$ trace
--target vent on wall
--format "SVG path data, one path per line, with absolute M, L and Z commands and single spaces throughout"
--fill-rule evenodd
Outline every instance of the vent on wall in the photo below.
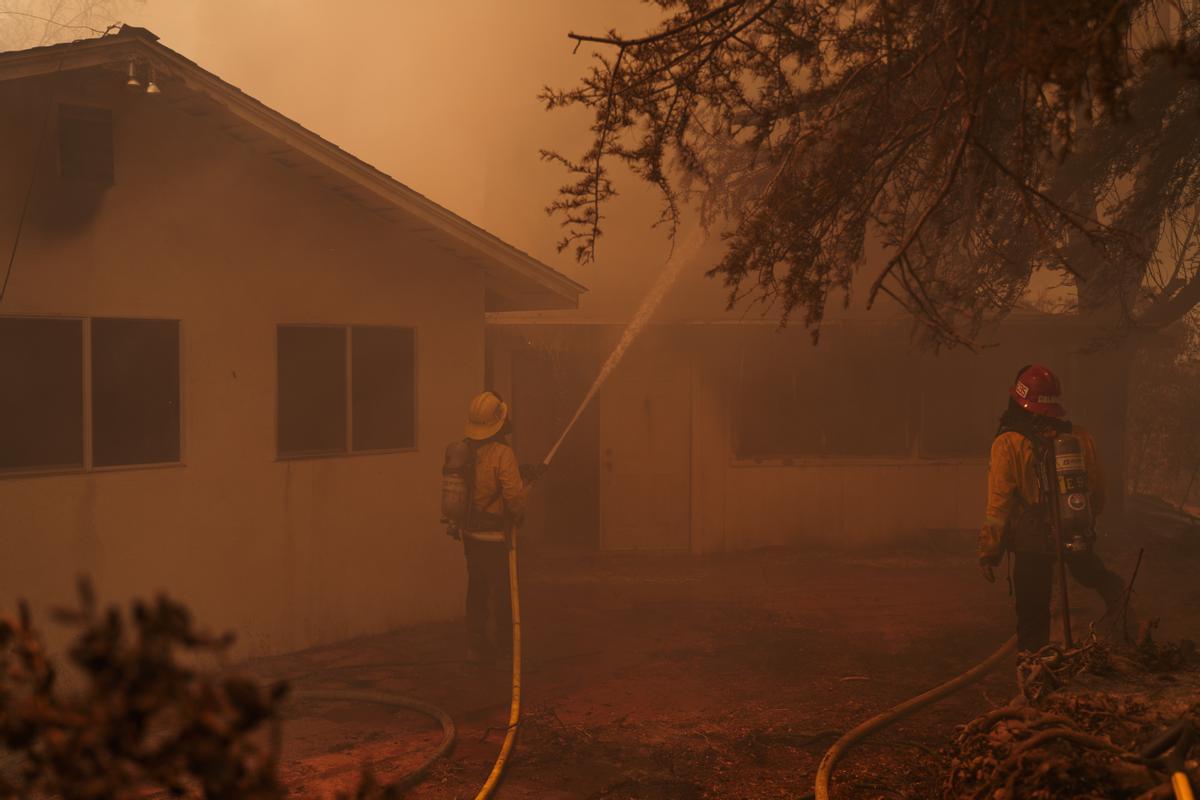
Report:
M 63 105 L 59 107 L 58 123 L 59 145 L 59 170 L 61 178 L 106 186 L 114 184 L 114 153 L 112 113 L 105 109 Z

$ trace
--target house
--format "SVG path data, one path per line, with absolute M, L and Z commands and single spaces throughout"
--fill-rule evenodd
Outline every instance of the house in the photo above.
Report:
M 460 548 L 441 533 L 438 496 L 443 444 L 460 436 L 467 402 L 484 384 L 484 313 L 574 308 L 583 287 L 288 119 L 159 43 L 150 31 L 127 27 L 101 38 L 0 54 L 0 242 L 16 256 L 0 270 L 0 604 L 28 597 L 36 610 L 73 599 L 76 575 L 89 574 L 106 600 L 168 592 L 189 604 L 205 624 L 239 632 L 243 656 L 272 653 L 460 613 L 464 573 Z
M 711 250 L 682 272 L 684 277 L 608 379 L 565 441 L 532 507 L 523 539 L 576 550 L 717 553 L 769 546 L 812 547 L 871 547 L 969 536 L 983 519 L 988 450 L 1017 369 L 1035 361 L 1051 366 L 1065 383 L 1068 408 L 1086 423 L 1097 399 L 1077 391 L 1089 334 L 1076 317 L 1020 310 L 982 338 L 995 347 L 934 353 L 913 343 L 913 321 L 898 309 L 843 310 L 831 302 L 817 347 L 800 324 L 781 328 L 778 316 L 724 310 L 723 289 L 699 277 L 715 259 Z M 514 398 L 518 455 L 529 460 L 549 451 L 633 314 L 609 306 L 597 312 L 501 312 L 488 315 L 489 382 Z M 1111 442 L 1098 433 L 1102 454 Z M 603 290 L 592 281 L 592 301 Z

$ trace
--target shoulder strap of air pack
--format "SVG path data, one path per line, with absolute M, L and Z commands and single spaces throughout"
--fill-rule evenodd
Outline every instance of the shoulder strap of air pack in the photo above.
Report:
M 466 495 L 467 501 L 466 506 L 467 528 L 470 529 L 475 516 L 474 495 L 475 491 L 477 458 L 477 443 L 469 438 L 463 438 L 469 454 L 465 471 Z

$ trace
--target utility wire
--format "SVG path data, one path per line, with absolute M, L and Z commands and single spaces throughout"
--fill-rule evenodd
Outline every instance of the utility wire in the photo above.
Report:
M 29 181 L 20 214 L 3 282 L 0 285 L 0 303 L 3 302 L 12 273 L 32 195 L 36 179 L 41 163 L 42 154 L 47 136 L 49 120 L 53 109 L 56 93 L 52 85 L 44 114 L 39 137 L 36 147 Z M 54 74 L 56 77 L 62 68 L 62 61 L 60 60 Z

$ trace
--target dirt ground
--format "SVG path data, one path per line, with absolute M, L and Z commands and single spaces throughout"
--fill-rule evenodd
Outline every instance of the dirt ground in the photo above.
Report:
M 524 554 L 521 572 L 525 638 L 525 722 L 499 797 L 669 800 L 799 797 L 811 790 L 813 774 L 826 747 L 844 730 L 982 660 L 1013 632 L 1012 614 L 1004 578 L 989 586 L 973 563 L 968 538 L 953 538 L 902 552 L 843 554 L 773 550 L 714 558 Z M 261 679 L 288 679 L 299 689 L 374 689 L 410 694 L 444 707 L 458 724 L 458 746 L 411 795 L 416 798 L 473 798 L 497 754 L 508 714 L 508 671 L 467 666 L 460 624 L 417 627 L 248 664 Z M 355 782 L 360 765 L 369 764 L 382 780 L 402 775 L 435 747 L 441 731 L 425 717 L 358 704 L 294 701 L 286 731 L 284 775 L 299 797 L 327 797 Z M 899 725 L 847 756 L 836 774 L 834 792 L 837 798 L 936 798 L 944 763 L 940 751 L 955 727 L 1015 694 L 1012 671 L 1004 671 Z M 1115 570 L 1128 577 L 1141 545 L 1147 550 L 1138 580 L 1139 613 L 1162 618 L 1164 636 L 1200 634 L 1200 533 L 1167 537 L 1147 525 L 1128 525 L 1119 540 L 1102 542 L 1101 551 Z M 1073 603 L 1078 626 L 1098 612 L 1097 599 L 1077 588 Z

